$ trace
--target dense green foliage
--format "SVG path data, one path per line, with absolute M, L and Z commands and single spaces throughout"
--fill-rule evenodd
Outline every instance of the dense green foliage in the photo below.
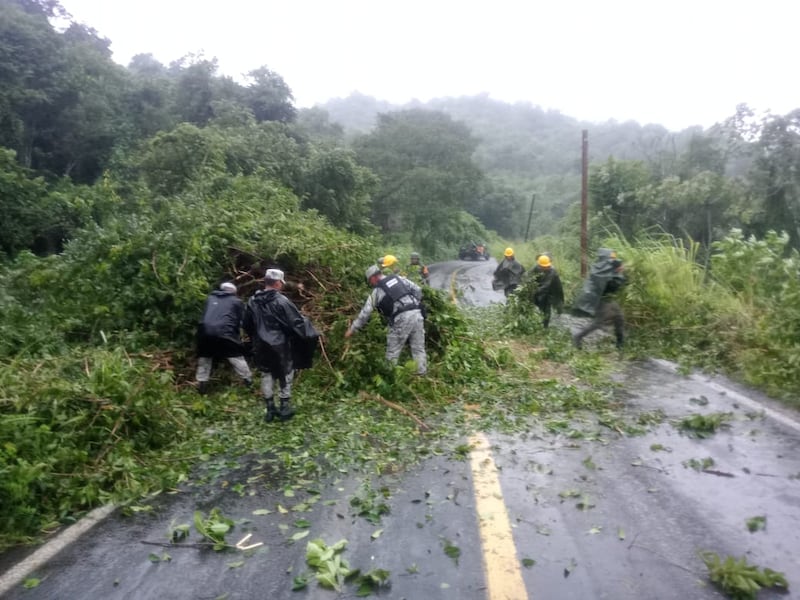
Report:
M 706 268 L 699 258 L 700 244 L 685 245 L 681 239 L 666 235 L 641 236 L 632 243 L 617 234 L 598 241 L 596 245 L 617 249 L 624 261 L 628 283 L 620 294 L 632 346 L 637 353 L 671 358 L 685 365 L 728 372 L 795 405 L 800 394 L 800 302 L 800 256 L 796 250 L 788 250 L 788 236 L 769 232 L 765 239 L 744 236 L 740 230 L 732 230 L 729 235 L 715 244 Z M 569 308 L 581 285 L 576 245 L 543 238 L 514 249 L 524 264 L 532 264 L 535 255 L 543 251 L 552 252 L 563 282 Z M 507 325 L 510 331 L 522 334 L 541 331 L 540 318 L 532 304 L 533 281 L 528 279 L 512 302 Z
M 400 231 L 411 232 L 411 242 L 429 254 L 435 254 L 439 246 L 451 247 L 461 242 L 461 231 L 453 225 L 453 215 L 466 208 L 467 202 L 481 178 L 480 172 L 471 159 L 476 145 L 468 129 L 445 114 L 428 111 L 414 110 L 383 115 L 374 131 L 356 140 L 355 146 L 361 161 L 377 173 L 381 181 L 381 187 L 373 199 L 373 222 L 379 225 L 384 233 Z
M 4 0 L 0 9 L 0 378 L 0 544 L 19 542 L 108 499 L 128 499 L 179 484 L 195 464 L 256 451 L 282 475 L 318 476 L 328 468 L 385 472 L 432 451 L 451 425 L 465 427 L 464 405 L 477 406 L 482 425 L 514 430 L 529 415 L 563 415 L 579 409 L 607 410 L 605 393 L 552 379 L 530 382 L 531 363 L 559 362 L 585 377 L 604 368 L 596 356 L 575 357 L 564 332 L 549 331 L 545 349 L 515 354 L 497 337 L 541 335 L 539 319 L 522 291 L 505 312 L 489 309 L 473 320 L 432 289 L 425 289 L 430 377 L 416 378 L 408 364 L 392 369 L 383 362 L 384 327 L 376 319 L 348 343 L 342 335 L 367 295 L 363 269 L 387 252 L 423 251 L 425 262 L 453 255 L 466 239 L 490 240 L 495 257 L 510 243 L 527 267 L 539 252 L 552 252 L 570 301 L 580 284 L 577 215 L 580 129 L 587 125 L 528 105 L 507 106 L 484 97 L 440 100 L 400 111 L 362 96 L 329 104 L 330 114 L 320 108 L 296 111 L 289 86 L 265 66 L 251 72 L 245 86 L 218 75 L 216 61 L 192 55 L 167 66 L 141 54 L 125 69 L 111 62 L 108 40 L 75 23 L 58 32 L 48 20 L 60 11 L 52 0 Z M 591 248 L 607 244 L 621 251 L 631 280 L 621 297 L 632 334 L 632 351 L 676 358 L 687 364 L 729 370 L 779 396 L 800 395 L 800 259 L 797 252 L 800 211 L 798 112 L 753 123 L 745 108 L 713 130 L 671 134 L 659 126 L 609 123 L 592 129 Z M 256 398 L 228 385 L 230 375 L 222 369 L 212 397 L 197 397 L 192 386 L 192 336 L 206 294 L 222 280 L 234 280 L 245 298 L 257 288 L 264 269 L 277 264 L 302 287 L 291 294 L 324 334 L 318 366 L 302 374 L 297 385 L 304 421 L 265 437 Z M 533 194 L 532 242 L 521 243 Z M 568 422 L 553 416 L 553 431 Z

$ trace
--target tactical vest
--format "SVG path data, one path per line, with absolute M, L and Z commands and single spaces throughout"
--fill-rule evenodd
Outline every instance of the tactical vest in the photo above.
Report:
M 419 308 L 419 303 L 413 295 L 412 290 L 402 279 L 395 275 L 391 275 L 382 279 L 377 283 L 377 287 L 381 288 L 384 292 L 384 296 L 378 304 L 377 309 L 379 313 L 391 321 L 397 315 L 403 312 Z M 406 299 L 396 309 L 395 305 L 402 299 Z

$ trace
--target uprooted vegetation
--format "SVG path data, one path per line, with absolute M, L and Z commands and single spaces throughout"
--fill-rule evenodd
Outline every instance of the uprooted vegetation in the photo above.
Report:
M 207 463 L 222 454 L 233 456 L 258 451 L 280 477 L 317 476 L 331 469 L 363 469 L 387 473 L 438 449 L 450 432 L 460 433 L 468 420 L 460 406 L 472 402 L 482 418 L 513 428 L 517 418 L 504 404 L 519 401 L 519 393 L 495 372 L 514 363 L 502 349 L 486 347 L 468 319 L 440 293 L 425 289 L 427 344 L 431 363 L 429 378 L 417 378 L 407 364 L 391 370 L 384 362 L 385 327 L 376 318 L 351 341 L 342 335 L 368 294 L 362 273 L 379 253 L 372 241 L 335 229 L 313 214 L 299 210 L 296 197 L 269 183 L 241 176 L 209 191 L 193 191 L 158 205 L 148 214 L 106 190 L 118 210 L 102 227 L 93 226 L 79 232 L 60 255 L 41 258 L 26 253 L 3 266 L 0 329 L 0 388 L 2 392 L 0 467 L 4 474 L 0 487 L 0 537 L 5 545 L 33 538 L 93 506 L 173 487 L 187 476 L 193 465 Z M 193 385 L 193 335 L 205 295 L 222 280 L 234 280 L 245 295 L 254 290 L 264 269 L 275 264 L 285 269 L 292 284 L 288 293 L 324 334 L 316 366 L 297 377 L 296 396 L 302 415 L 295 423 L 265 432 L 258 395 L 238 386 L 225 364 L 215 369 L 211 395 L 198 396 Z M 521 405 L 531 412 L 542 409 L 537 387 L 566 405 L 573 391 L 547 379 L 530 388 Z

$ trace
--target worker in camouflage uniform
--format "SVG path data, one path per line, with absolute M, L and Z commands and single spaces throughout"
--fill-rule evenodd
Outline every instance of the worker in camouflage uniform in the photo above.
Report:
M 402 276 L 394 275 L 385 276 L 376 264 L 367 269 L 365 275 L 368 284 L 373 288 L 358 316 L 344 334 L 347 339 L 367 324 L 373 311 L 377 310 L 388 322 L 388 329 L 386 345 L 386 360 L 392 364 L 397 364 L 400 354 L 405 344 L 409 344 L 412 358 L 416 361 L 418 375 L 425 375 L 427 371 L 427 359 L 425 345 L 424 320 L 421 310 L 422 291 L 420 287 Z
M 429 285 L 429 271 L 427 266 L 421 263 L 419 253 L 413 251 L 410 255 L 410 262 L 406 270 L 408 278 L 419 285 Z
M 584 280 L 582 290 L 576 300 L 574 308 L 579 313 L 587 314 L 594 317 L 593 321 L 573 336 L 573 343 L 577 348 L 581 348 L 583 338 L 592 332 L 612 323 L 615 335 L 617 348 L 622 349 L 624 341 L 624 317 L 620 306 L 614 299 L 614 295 L 626 282 L 626 278 L 623 272 L 624 267 L 615 250 L 600 247 L 596 261 L 591 267 L 589 276 Z

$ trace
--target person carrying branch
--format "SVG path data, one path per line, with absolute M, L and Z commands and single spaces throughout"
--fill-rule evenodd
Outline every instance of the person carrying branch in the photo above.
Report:
M 547 254 L 542 254 L 537 257 L 537 262 L 531 272 L 533 280 L 533 304 L 543 313 L 543 328 L 548 329 L 553 308 L 555 308 L 558 314 L 562 313 L 564 300 L 563 287 L 558 272 L 552 264 L 551 257 Z
M 509 247 L 504 250 L 504 259 L 500 262 L 493 275 L 493 288 L 495 287 L 495 283 L 504 290 L 506 298 L 513 293 L 519 285 L 525 272 L 525 269 L 522 264 L 515 260 L 514 250 Z

